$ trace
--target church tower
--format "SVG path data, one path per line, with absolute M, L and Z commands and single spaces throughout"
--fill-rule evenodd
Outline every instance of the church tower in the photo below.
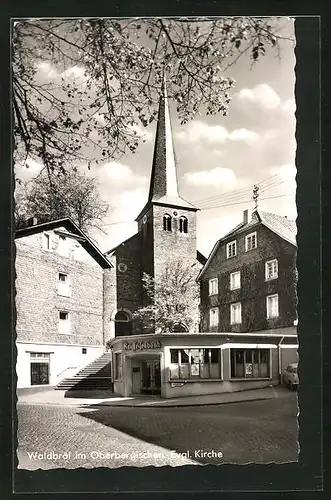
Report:
M 178 188 L 178 169 L 174 149 L 166 85 L 164 81 L 160 99 L 151 176 L 149 193 L 147 203 L 136 219 L 141 240 L 141 270 L 155 277 L 161 274 L 167 262 L 178 261 L 192 265 L 196 262 L 197 257 L 196 240 L 196 213 L 198 209 L 180 196 Z

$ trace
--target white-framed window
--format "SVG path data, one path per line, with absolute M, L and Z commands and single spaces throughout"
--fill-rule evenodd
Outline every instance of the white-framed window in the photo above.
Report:
M 238 289 L 241 287 L 241 282 L 240 271 L 237 271 L 230 274 L 230 288 L 231 290 Z
M 237 252 L 237 248 L 236 241 L 235 239 L 234 241 L 230 242 L 226 245 L 226 254 L 227 258 L 230 258 L 236 256 Z
M 257 233 L 255 232 L 250 234 L 245 237 L 245 250 L 246 252 L 256 248 L 257 246 Z
M 272 259 L 274 260 L 267 261 L 265 264 L 265 279 L 266 281 L 278 278 L 278 260 L 276 259 Z
M 59 235 L 58 246 L 58 251 L 59 255 L 67 257 L 69 256 L 69 246 L 68 241 L 66 237 L 62 235 Z
M 209 310 L 209 323 L 210 327 L 218 327 L 219 321 L 219 311 L 218 307 L 214 307 Z
M 275 318 L 279 316 L 278 294 L 274 294 L 266 297 L 267 314 L 267 318 Z
M 213 295 L 217 295 L 218 293 L 218 278 L 213 278 L 209 280 L 209 296 Z
M 70 321 L 69 312 L 67 311 L 59 311 L 58 315 L 59 317 L 59 333 L 62 334 L 70 334 Z
M 51 239 L 50 234 L 46 233 L 43 233 L 43 249 L 48 251 L 51 250 Z
M 68 274 L 63 273 L 59 272 L 58 275 L 58 294 L 62 296 L 69 297 L 70 295 L 70 287 L 69 278 Z
M 235 303 L 230 305 L 230 319 L 231 325 L 236 324 L 240 324 L 242 320 L 241 319 L 241 303 Z

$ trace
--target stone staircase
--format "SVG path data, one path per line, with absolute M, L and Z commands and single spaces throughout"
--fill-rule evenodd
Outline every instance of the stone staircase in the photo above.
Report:
M 54 388 L 58 390 L 67 390 L 71 389 L 78 390 L 98 390 L 111 389 L 112 385 L 111 374 L 111 353 L 106 352 L 86 366 L 72 377 L 64 379 Z

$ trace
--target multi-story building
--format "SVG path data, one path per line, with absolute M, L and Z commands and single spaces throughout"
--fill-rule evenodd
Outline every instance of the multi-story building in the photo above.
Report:
M 236 332 L 251 332 L 281 329 L 285 332 L 292 331 L 296 320 L 296 229 L 295 222 L 284 217 L 256 209 L 252 214 L 252 219 L 248 222 L 248 211 L 244 212 L 244 221 L 217 242 L 199 276 L 201 287 L 201 331 Z
M 16 335 L 17 357 L 17 388 L 43 385 L 54 386 L 63 379 L 69 376 L 103 354 L 105 342 L 103 328 L 103 271 L 112 267 L 108 260 L 93 243 L 69 218 L 42 224 L 33 224 L 23 229 L 17 230 L 15 234 L 16 252 Z
M 255 209 L 248 221 L 248 210 L 244 211 L 243 221 L 216 243 L 207 261 L 199 275 L 201 303 L 201 330 L 205 332 L 226 332 L 230 342 L 231 377 L 253 377 L 255 372 L 257 376 L 271 370 L 272 357 L 270 349 L 262 351 L 247 345 L 250 337 L 255 334 L 262 338 L 264 343 L 271 345 L 275 340 L 279 347 L 278 366 L 282 369 L 287 363 L 297 361 L 296 349 L 297 345 L 296 330 L 297 318 L 296 305 L 297 301 L 296 288 L 297 277 L 296 264 L 296 223 L 285 217 Z

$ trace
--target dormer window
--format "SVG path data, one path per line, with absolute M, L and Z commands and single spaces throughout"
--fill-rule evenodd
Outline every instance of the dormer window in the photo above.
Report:
M 170 215 L 169 214 L 165 214 L 163 217 L 163 230 L 166 231 L 172 231 L 172 219 Z
M 185 216 L 181 216 L 179 220 L 179 229 L 181 233 L 188 233 L 188 220 Z

